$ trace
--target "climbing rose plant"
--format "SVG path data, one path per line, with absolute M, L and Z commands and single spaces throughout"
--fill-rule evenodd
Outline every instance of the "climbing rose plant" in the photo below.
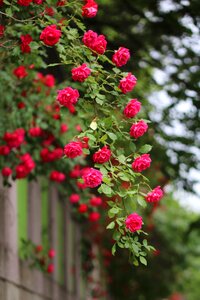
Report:
M 13 180 L 24 178 L 33 180 L 42 175 L 59 184 L 62 188 L 62 193 L 71 204 L 76 214 L 84 216 L 90 222 L 99 222 L 102 208 L 108 208 L 107 229 L 113 230 L 113 256 L 118 247 L 127 249 L 130 254 L 130 262 L 136 265 L 140 263 L 147 265 L 145 255 L 154 248 L 148 244 L 143 227 L 142 213 L 146 206 L 159 201 L 164 194 L 159 186 L 151 190 L 147 179 L 142 172 L 151 167 L 150 145 L 137 146 L 137 140 L 147 133 L 150 121 L 143 119 L 142 102 L 131 96 L 137 83 L 137 77 L 131 72 L 123 72 L 123 66 L 132 58 L 129 49 L 122 46 L 115 50 L 109 50 L 109 38 L 86 27 L 84 23 L 85 18 L 94 18 L 98 12 L 98 4 L 93 0 L 82 1 L 78 0 L 59 1 L 51 0 L 19 0 L 13 1 L 1 0 L 0 5 L 0 53 L 2 64 L 0 72 L 1 102 L 0 112 L 1 116 L 0 125 L 0 164 L 5 184 L 9 185 L 11 175 Z

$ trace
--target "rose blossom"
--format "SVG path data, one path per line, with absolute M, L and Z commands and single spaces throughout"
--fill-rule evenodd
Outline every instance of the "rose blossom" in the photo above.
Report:
M 148 127 L 148 125 L 142 120 L 140 120 L 140 121 L 132 125 L 130 129 L 130 136 L 135 138 L 136 139 L 140 137 L 147 131 Z
M 104 35 L 99 35 L 91 30 L 90 30 L 86 32 L 85 33 L 83 38 L 83 42 L 87 47 L 96 52 L 99 54 L 103 54 L 105 51 L 106 50 L 107 42 Z
M 89 207 L 85 204 L 80 204 L 78 210 L 80 213 L 84 213 L 87 212 L 88 208 Z
M 67 132 L 68 131 L 68 127 L 67 124 L 63 123 L 60 125 L 60 132 L 63 133 Z
M 39 127 L 33 127 L 29 129 L 29 135 L 32 137 L 38 137 L 42 135 L 43 134 L 43 130 Z
M 22 79 L 28 75 L 27 71 L 26 73 L 26 68 L 24 66 L 20 66 L 16 68 L 13 70 L 13 73 L 17 78 Z
M 80 199 L 80 195 L 76 194 L 71 194 L 71 196 L 69 198 L 70 202 L 74 204 L 74 203 L 78 203 Z
M 135 159 L 133 163 L 132 162 L 132 167 L 135 172 L 141 172 L 146 169 L 150 167 L 151 161 L 150 155 L 148 154 L 144 154 Z
M 33 4 L 34 3 L 39 5 L 43 3 L 43 0 L 33 0 Z
M 92 197 L 90 200 L 90 202 L 91 206 L 96 207 L 101 205 L 102 203 L 102 199 L 99 197 Z
M 82 8 L 82 15 L 85 17 L 90 18 L 95 17 L 98 11 L 98 7 L 97 3 L 93 0 L 87 0 L 87 2 Z
M 132 91 L 135 86 L 137 82 L 137 78 L 133 75 L 130 73 L 120 81 L 119 88 L 121 89 L 122 93 L 126 94 L 127 93 Z
M 57 100 L 60 104 L 68 108 L 71 106 L 69 105 L 73 105 L 77 103 L 79 97 L 79 93 L 78 90 L 74 89 L 70 87 L 67 87 L 63 89 L 58 91 Z
M 87 170 L 83 173 L 82 177 L 86 186 L 87 187 L 94 188 L 100 185 L 102 181 L 103 176 L 101 172 L 99 170 L 92 168 L 87 168 Z
M 6 26 L 0 25 L 0 38 L 4 35 L 5 27 Z
M 24 137 L 25 133 L 24 129 L 20 128 L 16 129 L 15 131 L 11 132 L 6 132 L 3 137 L 4 140 L 10 148 L 16 148 L 20 146 L 24 141 Z
M 125 65 L 130 58 L 130 54 L 129 49 L 122 47 L 121 47 L 116 51 L 115 52 L 112 58 L 113 64 L 114 62 L 117 67 L 121 67 L 121 66 Z
M 80 167 L 79 165 L 75 165 L 74 167 L 70 172 L 70 177 L 73 178 L 78 178 L 79 177 L 81 172 Z
M 19 4 L 21 6 L 29 6 L 32 1 L 33 0 L 18 0 L 17 4 Z
M 52 46 L 56 44 L 59 40 L 61 36 L 61 31 L 57 29 L 56 25 L 50 25 L 46 27 L 42 32 L 40 36 L 40 40 L 42 40 L 43 41 L 45 45 Z
M 4 167 L 1 172 L 4 177 L 8 177 L 12 174 L 12 170 L 8 167 Z
M 18 179 L 25 178 L 35 167 L 35 163 L 32 158 L 30 154 L 28 152 L 20 157 L 21 162 L 20 164 L 16 166 L 16 178 Z
M 20 37 L 22 44 L 20 46 L 22 52 L 25 53 L 30 53 L 31 51 L 31 49 L 29 45 L 32 41 L 33 40 L 31 36 L 28 34 L 24 35 L 21 35 Z
M 83 152 L 82 149 L 81 144 L 78 142 L 73 142 L 73 141 L 69 143 L 64 147 L 64 153 L 67 157 L 72 158 L 74 158 L 78 156 L 81 156 Z
M 145 198 L 147 202 L 159 202 L 163 196 L 163 192 L 161 188 L 159 187 L 161 186 L 158 186 L 155 188 L 150 192 L 149 192 Z
M 91 74 L 91 70 L 87 67 L 87 64 L 83 63 L 85 64 L 83 64 L 76 68 L 73 68 L 71 71 L 73 80 L 75 81 L 84 82 L 87 77 Z
M 53 273 L 55 268 L 54 269 L 54 264 L 49 264 L 47 268 L 47 273 Z
M 111 153 L 110 149 L 106 146 L 103 147 L 103 148 L 99 150 L 95 153 L 94 153 L 93 157 L 93 161 L 96 163 L 102 164 L 108 161 L 109 161 L 110 157 L 111 157 Z
M 50 174 L 50 179 L 53 181 L 60 182 L 64 181 L 66 177 L 64 173 L 56 171 L 52 171 Z
M 3 145 L 1 146 L 0 147 L 0 155 L 6 156 L 7 155 L 10 153 L 10 147 L 6 146 L 8 145 Z
M 133 213 L 128 216 L 127 217 L 125 221 L 126 228 L 132 232 L 134 232 L 141 229 L 142 227 L 142 225 L 143 221 L 141 215 L 140 217 L 137 213 Z
M 97 212 L 91 212 L 89 215 L 89 221 L 94 222 L 98 221 L 100 217 L 100 214 Z
M 55 257 L 55 255 L 56 253 L 54 249 L 50 249 L 48 252 L 48 257 L 51 258 Z
M 55 84 L 55 77 L 52 75 L 51 74 L 47 74 L 44 78 L 43 81 L 44 85 L 48 87 L 53 87 Z
M 141 108 L 141 104 L 138 100 L 137 102 L 137 99 L 133 99 L 131 100 L 130 100 L 128 104 L 126 106 L 123 112 L 124 114 L 127 118 L 131 118 L 135 117 L 140 110 Z

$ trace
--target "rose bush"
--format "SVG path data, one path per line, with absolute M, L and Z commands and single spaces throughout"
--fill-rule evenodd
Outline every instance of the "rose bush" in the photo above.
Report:
M 2 18 L 0 30 L 1 44 L 0 53 L 3 64 L 0 74 L 0 84 L 2 99 L 0 109 L 0 137 L 0 164 L 5 184 L 9 184 L 9 178 L 18 179 L 27 177 L 31 181 L 41 174 L 62 186 L 63 195 L 73 206 L 76 212 L 90 222 L 97 223 L 102 215 L 102 208 L 108 209 L 107 229 L 113 230 L 113 243 L 112 251 L 113 255 L 118 247 L 130 250 L 130 261 L 136 265 L 140 262 L 146 265 L 145 254 L 153 248 L 141 239 L 145 233 L 141 230 L 142 218 L 137 212 L 141 214 L 147 202 L 155 202 L 162 198 L 161 188 L 151 191 L 147 179 L 141 172 L 150 167 L 149 145 L 140 146 L 130 138 L 130 135 L 136 139 L 144 134 L 148 128 L 148 120 L 142 120 L 140 112 L 143 105 L 136 99 L 131 99 L 131 94 L 137 83 L 136 77 L 130 72 L 123 72 L 117 67 L 123 67 L 130 58 L 129 48 L 120 47 L 117 51 L 107 50 L 110 38 L 85 27 L 82 17 L 93 18 L 98 12 L 98 4 L 92 0 L 84 1 L 25 1 L 19 0 L 11 2 L 3 1 L 0 14 Z

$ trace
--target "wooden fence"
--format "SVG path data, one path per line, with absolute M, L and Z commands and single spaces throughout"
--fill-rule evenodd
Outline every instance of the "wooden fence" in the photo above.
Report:
M 0 300 L 87 300 L 91 299 L 89 293 L 89 288 L 87 288 L 82 278 L 80 249 L 81 245 L 81 227 L 72 219 L 70 211 L 70 205 L 66 207 L 66 202 L 60 202 L 62 216 L 57 214 L 57 203 L 60 201 L 56 185 L 51 183 L 48 190 L 48 235 L 51 246 L 57 253 L 59 249 L 58 225 L 58 218 L 62 217 L 64 221 L 62 229 L 63 239 L 62 249 L 63 257 L 63 280 L 62 284 L 58 284 L 59 270 L 59 262 L 57 254 L 54 260 L 55 270 L 52 275 L 46 275 L 36 269 L 31 269 L 24 260 L 19 259 L 18 226 L 17 183 L 12 181 L 12 188 L 3 187 L 1 176 L 0 178 Z M 27 218 L 28 238 L 34 243 L 38 245 L 42 243 L 42 237 L 41 187 L 39 182 L 33 181 L 28 184 L 27 195 Z M 74 273 L 72 276 L 72 268 Z

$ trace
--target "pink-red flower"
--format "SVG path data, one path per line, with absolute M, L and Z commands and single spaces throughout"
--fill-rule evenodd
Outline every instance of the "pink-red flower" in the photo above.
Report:
M 163 196 L 163 192 L 161 188 L 159 187 L 161 186 L 158 186 L 155 188 L 150 192 L 149 192 L 145 198 L 147 202 L 159 202 Z
M 90 200 L 90 205 L 94 207 L 96 207 L 101 206 L 102 202 L 102 199 L 99 197 L 92 197 Z
M 98 7 L 97 3 L 93 0 L 86 0 L 87 3 L 82 7 L 82 14 L 84 17 L 91 18 L 95 17 L 98 11 Z
M 89 221 L 91 222 L 95 222 L 99 220 L 100 218 L 100 214 L 97 212 L 91 212 L 89 215 Z
M 21 6 L 29 6 L 32 1 L 33 0 L 18 0 L 17 4 L 19 4 Z
M 43 130 L 39 127 L 33 127 L 29 129 L 29 135 L 32 137 L 38 137 L 42 135 L 43 134 Z
M 60 104 L 68 108 L 72 105 L 76 104 L 78 100 L 79 96 L 79 94 L 78 90 L 74 89 L 70 87 L 67 87 L 63 89 L 58 91 L 57 100 Z
M 33 40 L 31 36 L 28 34 L 24 35 L 21 35 L 20 38 L 22 43 L 21 43 L 20 47 L 22 52 L 25 53 L 30 53 L 31 51 L 31 49 L 29 45 L 32 41 Z
M 72 158 L 74 158 L 78 156 L 81 156 L 83 152 L 82 150 L 81 143 L 79 142 L 75 142 L 73 141 L 69 143 L 64 147 L 64 153 L 67 157 Z
M 126 106 L 123 112 L 126 117 L 128 118 L 132 118 L 136 116 L 140 110 L 141 108 L 141 104 L 137 99 L 133 99 L 131 100 L 130 100 L 128 104 Z
M 78 203 L 80 199 L 80 195 L 78 194 L 71 194 L 69 198 L 70 202 L 74 204 L 74 203 Z
M 44 77 L 43 81 L 44 85 L 48 87 L 54 87 L 55 85 L 55 77 L 53 76 L 54 75 L 48 74 Z
M 4 167 L 1 172 L 2 174 L 2 176 L 7 177 L 9 177 L 12 173 L 12 172 L 11 168 L 7 167 Z
M 49 264 L 47 268 L 47 273 L 49 273 L 49 274 L 54 272 L 55 267 L 54 266 L 53 264 Z
M 143 227 L 142 226 L 143 221 L 141 216 L 136 213 L 133 213 L 128 216 L 127 217 L 125 221 L 125 225 L 128 230 L 132 232 L 134 232 L 139 230 Z
M 88 67 L 86 63 L 83 64 L 76 68 L 73 68 L 71 71 L 73 80 L 75 81 L 84 82 L 87 77 L 91 74 L 91 70 Z
M 133 75 L 130 73 L 120 81 L 119 88 L 121 89 L 122 93 L 127 94 L 125 93 L 131 92 L 134 88 L 137 82 L 137 78 Z
M 16 129 L 15 131 L 11 132 L 6 132 L 3 137 L 4 140 L 10 148 L 16 148 L 20 146 L 24 141 L 25 132 L 24 129 L 20 128 Z
M 26 70 L 25 66 L 20 66 L 18 67 L 13 70 L 13 74 L 18 78 L 21 79 L 25 78 L 28 74 Z
M 61 36 L 61 31 L 58 29 L 57 29 L 56 25 L 50 25 L 46 27 L 42 32 L 40 36 L 40 40 L 42 40 L 43 41 L 45 45 L 52 46 L 56 44 L 59 40 Z
M 116 51 L 115 52 L 112 58 L 113 63 L 118 67 L 120 67 L 126 64 L 127 62 L 130 58 L 130 53 L 129 49 L 122 47 L 121 47 Z
M 0 155 L 6 156 L 7 155 L 10 153 L 10 147 L 6 146 L 8 145 L 3 145 L 1 146 L 0 147 Z
M 86 32 L 85 33 L 83 38 L 83 42 L 87 47 L 96 52 L 99 54 L 104 54 L 104 53 L 106 50 L 107 42 L 104 35 L 99 35 L 91 30 L 90 30 Z
M 85 204 L 80 204 L 78 210 L 80 213 L 84 213 L 87 212 L 88 208 L 89 207 Z
M 87 169 L 82 176 L 83 179 L 86 186 L 87 187 L 94 188 L 98 186 L 102 183 L 103 176 L 101 172 L 99 170 L 92 168 L 87 168 Z
M 103 148 L 99 150 L 95 153 L 94 152 L 93 159 L 93 160 L 95 163 L 102 164 L 108 161 L 109 161 L 110 157 L 111 157 L 111 153 L 110 149 L 106 146 L 103 147 Z
M 28 153 L 25 154 L 20 157 L 21 164 L 20 162 L 20 164 L 16 166 L 16 177 L 17 179 L 24 178 L 35 168 L 35 163 L 32 158 L 30 154 Z
M 150 155 L 148 154 L 144 154 L 135 159 L 133 163 L 132 162 L 132 167 L 135 172 L 141 172 L 150 167 L 151 161 Z
M 5 27 L 6 26 L 0 25 L 0 38 L 4 35 Z
M 147 123 L 146 123 L 142 120 L 140 120 L 140 121 L 132 125 L 130 129 L 130 136 L 135 138 L 136 139 L 140 137 L 148 130 L 148 126 Z
M 54 249 L 50 249 L 48 252 L 49 259 L 50 258 L 54 258 L 56 253 Z
M 52 171 L 50 174 L 50 179 L 53 181 L 59 182 L 63 182 L 66 178 L 65 174 L 61 172 L 56 171 Z

